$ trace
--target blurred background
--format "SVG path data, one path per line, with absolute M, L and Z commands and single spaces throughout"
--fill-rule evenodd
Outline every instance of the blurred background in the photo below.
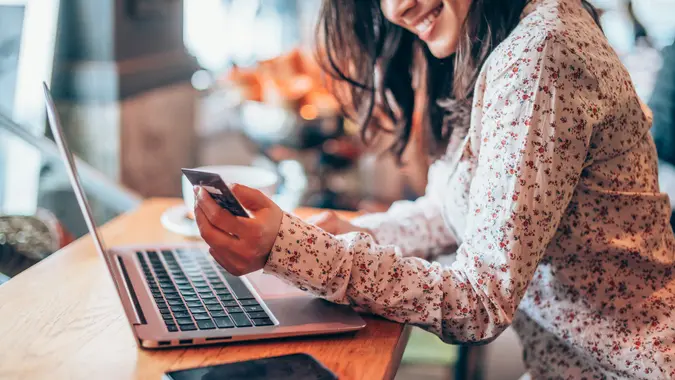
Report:
M 99 225 L 134 208 L 146 197 L 181 197 L 181 168 L 211 165 L 240 165 L 261 167 L 278 175 L 275 199 L 287 211 L 302 206 L 369 212 L 384 210 L 395 200 L 414 199 L 423 194 L 429 162 L 421 138 L 415 137 L 400 169 L 391 157 L 382 154 L 389 144 L 385 135 L 366 147 L 361 143 L 358 128 L 344 118 L 330 92 L 311 51 L 319 0 L 0 0 L 0 285 L 87 232 L 45 120 L 41 81 L 50 83 L 69 143 L 79 159 L 80 173 Z M 662 189 L 675 196 L 675 0 L 596 0 L 605 33 L 628 69 L 640 96 L 654 110 L 654 135 L 659 153 Z M 398 375 L 400 379 L 445 379 L 458 378 L 517 379 L 523 372 L 517 340 L 510 330 L 492 344 L 477 349 L 443 345 L 436 337 L 415 329 Z M 180 233 L 188 222 L 184 211 L 161 220 L 167 228 Z

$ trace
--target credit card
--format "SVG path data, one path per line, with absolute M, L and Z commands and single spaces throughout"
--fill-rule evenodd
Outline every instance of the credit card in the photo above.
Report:
M 250 217 L 248 213 L 237 199 L 223 180 L 218 174 L 191 169 L 182 169 L 182 172 L 193 185 L 203 187 L 220 206 L 234 215 L 242 217 Z

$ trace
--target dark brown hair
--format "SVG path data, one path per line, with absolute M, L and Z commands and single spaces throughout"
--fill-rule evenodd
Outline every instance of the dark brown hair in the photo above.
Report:
M 415 99 L 413 76 L 425 71 L 426 81 L 425 101 L 426 111 L 425 134 L 432 144 L 430 153 L 434 154 L 445 147 L 454 128 L 467 129 L 468 125 L 452 125 L 452 108 L 447 104 L 469 103 L 479 71 L 494 48 L 507 37 L 517 25 L 528 0 L 473 0 L 463 25 L 455 54 L 445 59 L 436 59 L 413 33 L 388 21 L 380 10 L 380 0 L 324 0 L 317 29 L 318 40 L 317 49 L 318 58 L 327 73 L 337 80 L 332 87 L 347 116 L 359 122 L 364 141 L 369 142 L 382 128 L 379 123 L 371 123 L 375 108 L 394 123 L 396 139 L 390 150 L 400 159 L 410 140 Z M 417 51 L 422 51 L 424 60 L 422 69 L 414 57 Z

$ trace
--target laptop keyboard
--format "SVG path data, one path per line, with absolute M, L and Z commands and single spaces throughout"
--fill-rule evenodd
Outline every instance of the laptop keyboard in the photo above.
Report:
M 177 250 L 148 251 L 136 253 L 141 265 L 146 280 L 159 311 L 169 332 L 270 326 L 274 323 L 240 278 L 232 275 L 208 258 L 208 254 L 202 251 L 177 249 Z

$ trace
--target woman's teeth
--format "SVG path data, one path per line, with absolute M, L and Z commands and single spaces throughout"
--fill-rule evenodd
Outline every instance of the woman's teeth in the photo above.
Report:
M 440 5 L 430 12 L 429 13 L 426 18 L 415 26 L 415 30 L 416 29 L 418 33 L 423 33 L 427 31 L 436 19 L 442 10 L 443 6 L 442 2 Z

